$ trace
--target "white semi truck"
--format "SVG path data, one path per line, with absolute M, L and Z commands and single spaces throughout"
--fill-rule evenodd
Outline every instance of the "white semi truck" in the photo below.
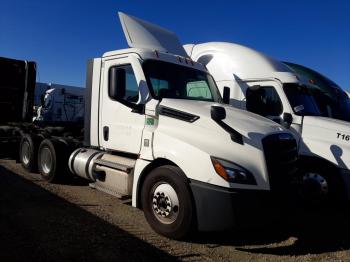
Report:
M 67 165 L 73 174 L 91 181 L 91 186 L 118 197 L 131 197 L 133 206 L 143 209 L 146 219 L 156 232 L 172 238 L 181 238 L 193 230 L 207 231 L 227 229 L 235 225 L 236 209 L 249 196 L 253 196 L 255 201 L 260 201 L 259 195 L 276 190 L 283 190 L 287 180 L 296 174 L 297 144 L 291 133 L 272 121 L 252 113 L 236 109 L 224 103 L 216 84 L 203 65 L 190 60 L 175 34 L 160 27 L 130 16 L 120 13 L 119 17 L 130 48 L 105 53 L 102 57 L 93 59 L 88 63 L 85 102 L 84 140 L 79 143 L 80 138 L 74 135 L 55 134 L 48 136 L 37 135 L 37 140 L 21 155 L 30 160 L 36 153 L 39 172 L 49 182 L 61 181 L 67 174 Z
M 308 197 L 315 199 L 329 199 L 350 198 L 350 123 L 325 117 L 318 106 L 314 96 L 310 89 L 318 87 L 302 80 L 288 67 L 284 64 L 255 50 L 237 44 L 220 42 L 210 42 L 196 45 L 184 45 L 185 49 L 193 60 L 203 63 L 214 78 L 219 89 L 223 94 L 231 89 L 230 104 L 237 108 L 245 110 L 259 114 L 289 128 L 297 137 L 301 165 L 303 169 L 301 180 Z
M 62 122 L 66 123 L 71 122 L 83 122 L 84 116 L 84 101 L 85 89 L 80 87 L 64 85 L 52 83 L 47 84 L 41 83 L 37 83 L 36 86 L 34 95 L 35 95 L 34 99 L 35 115 L 33 121 L 38 121 L 59 123 Z

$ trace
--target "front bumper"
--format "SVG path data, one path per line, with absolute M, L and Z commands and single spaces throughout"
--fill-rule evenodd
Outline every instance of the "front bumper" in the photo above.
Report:
M 271 205 L 271 191 L 253 190 L 240 190 L 221 187 L 201 182 L 195 180 L 191 180 L 190 185 L 194 199 L 197 219 L 197 229 L 200 231 L 220 231 L 234 228 L 238 226 L 245 225 L 253 223 L 257 226 L 257 222 L 262 222 L 261 216 L 267 217 L 266 216 L 267 209 L 270 209 Z

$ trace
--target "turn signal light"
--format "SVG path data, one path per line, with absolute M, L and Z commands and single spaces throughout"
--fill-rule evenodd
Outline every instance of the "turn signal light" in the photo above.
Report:
M 212 158 L 212 161 L 214 168 L 218 175 L 219 175 L 227 181 L 229 180 L 229 178 L 224 167 L 215 159 Z

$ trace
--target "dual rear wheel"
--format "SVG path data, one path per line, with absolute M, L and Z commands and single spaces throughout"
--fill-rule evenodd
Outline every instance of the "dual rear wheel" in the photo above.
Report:
M 38 148 L 40 144 L 41 141 L 39 137 L 33 134 L 24 134 L 21 139 L 20 144 L 19 156 L 21 164 L 22 164 L 23 168 L 30 172 L 36 172 L 37 170 L 37 160 Z
M 38 171 L 45 180 L 52 183 L 61 182 L 67 179 L 68 175 L 68 159 L 71 152 L 68 145 L 58 139 L 50 138 L 52 139 L 47 139 L 34 135 L 26 134 L 22 136 L 20 144 L 20 161 L 22 165 L 26 170 L 30 172 L 34 172 Z

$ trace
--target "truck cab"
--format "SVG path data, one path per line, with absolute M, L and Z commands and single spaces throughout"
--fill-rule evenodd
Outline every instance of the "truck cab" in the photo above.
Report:
M 133 206 L 143 209 L 147 220 L 155 231 L 168 237 L 181 238 L 194 229 L 202 231 L 221 230 L 235 226 L 236 212 L 235 206 L 241 203 L 245 195 L 255 196 L 253 200 L 260 201 L 259 194 L 282 189 L 290 177 L 296 174 L 297 149 L 296 142 L 291 133 L 281 126 L 272 121 L 252 113 L 234 108 L 225 104 L 213 78 L 202 64 L 191 60 L 186 53 L 175 34 L 167 30 L 134 17 L 119 13 L 120 19 L 130 48 L 108 52 L 101 57 L 90 60 L 87 67 L 87 81 L 85 99 L 84 146 L 75 150 L 69 157 L 69 167 L 72 173 L 90 180 L 92 187 L 119 197 L 131 197 Z M 59 174 L 52 163 L 55 156 L 47 142 L 43 141 L 39 149 L 39 171 L 49 181 L 55 181 Z
M 308 82 L 304 81 L 293 71 L 287 66 L 279 61 L 247 47 L 231 43 L 214 42 L 195 45 L 186 45 L 185 49 L 193 60 L 203 63 L 214 78 L 221 93 L 227 86 L 231 91 L 230 104 L 237 108 L 252 112 L 272 120 L 291 130 L 298 141 L 299 154 L 304 171 L 301 178 L 301 182 L 304 188 L 304 193 L 313 198 L 324 199 L 344 197 L 349 199 L 350 177 L 350 126 L 348 122 L 325 117 L 309 89 L 314 87 Z

